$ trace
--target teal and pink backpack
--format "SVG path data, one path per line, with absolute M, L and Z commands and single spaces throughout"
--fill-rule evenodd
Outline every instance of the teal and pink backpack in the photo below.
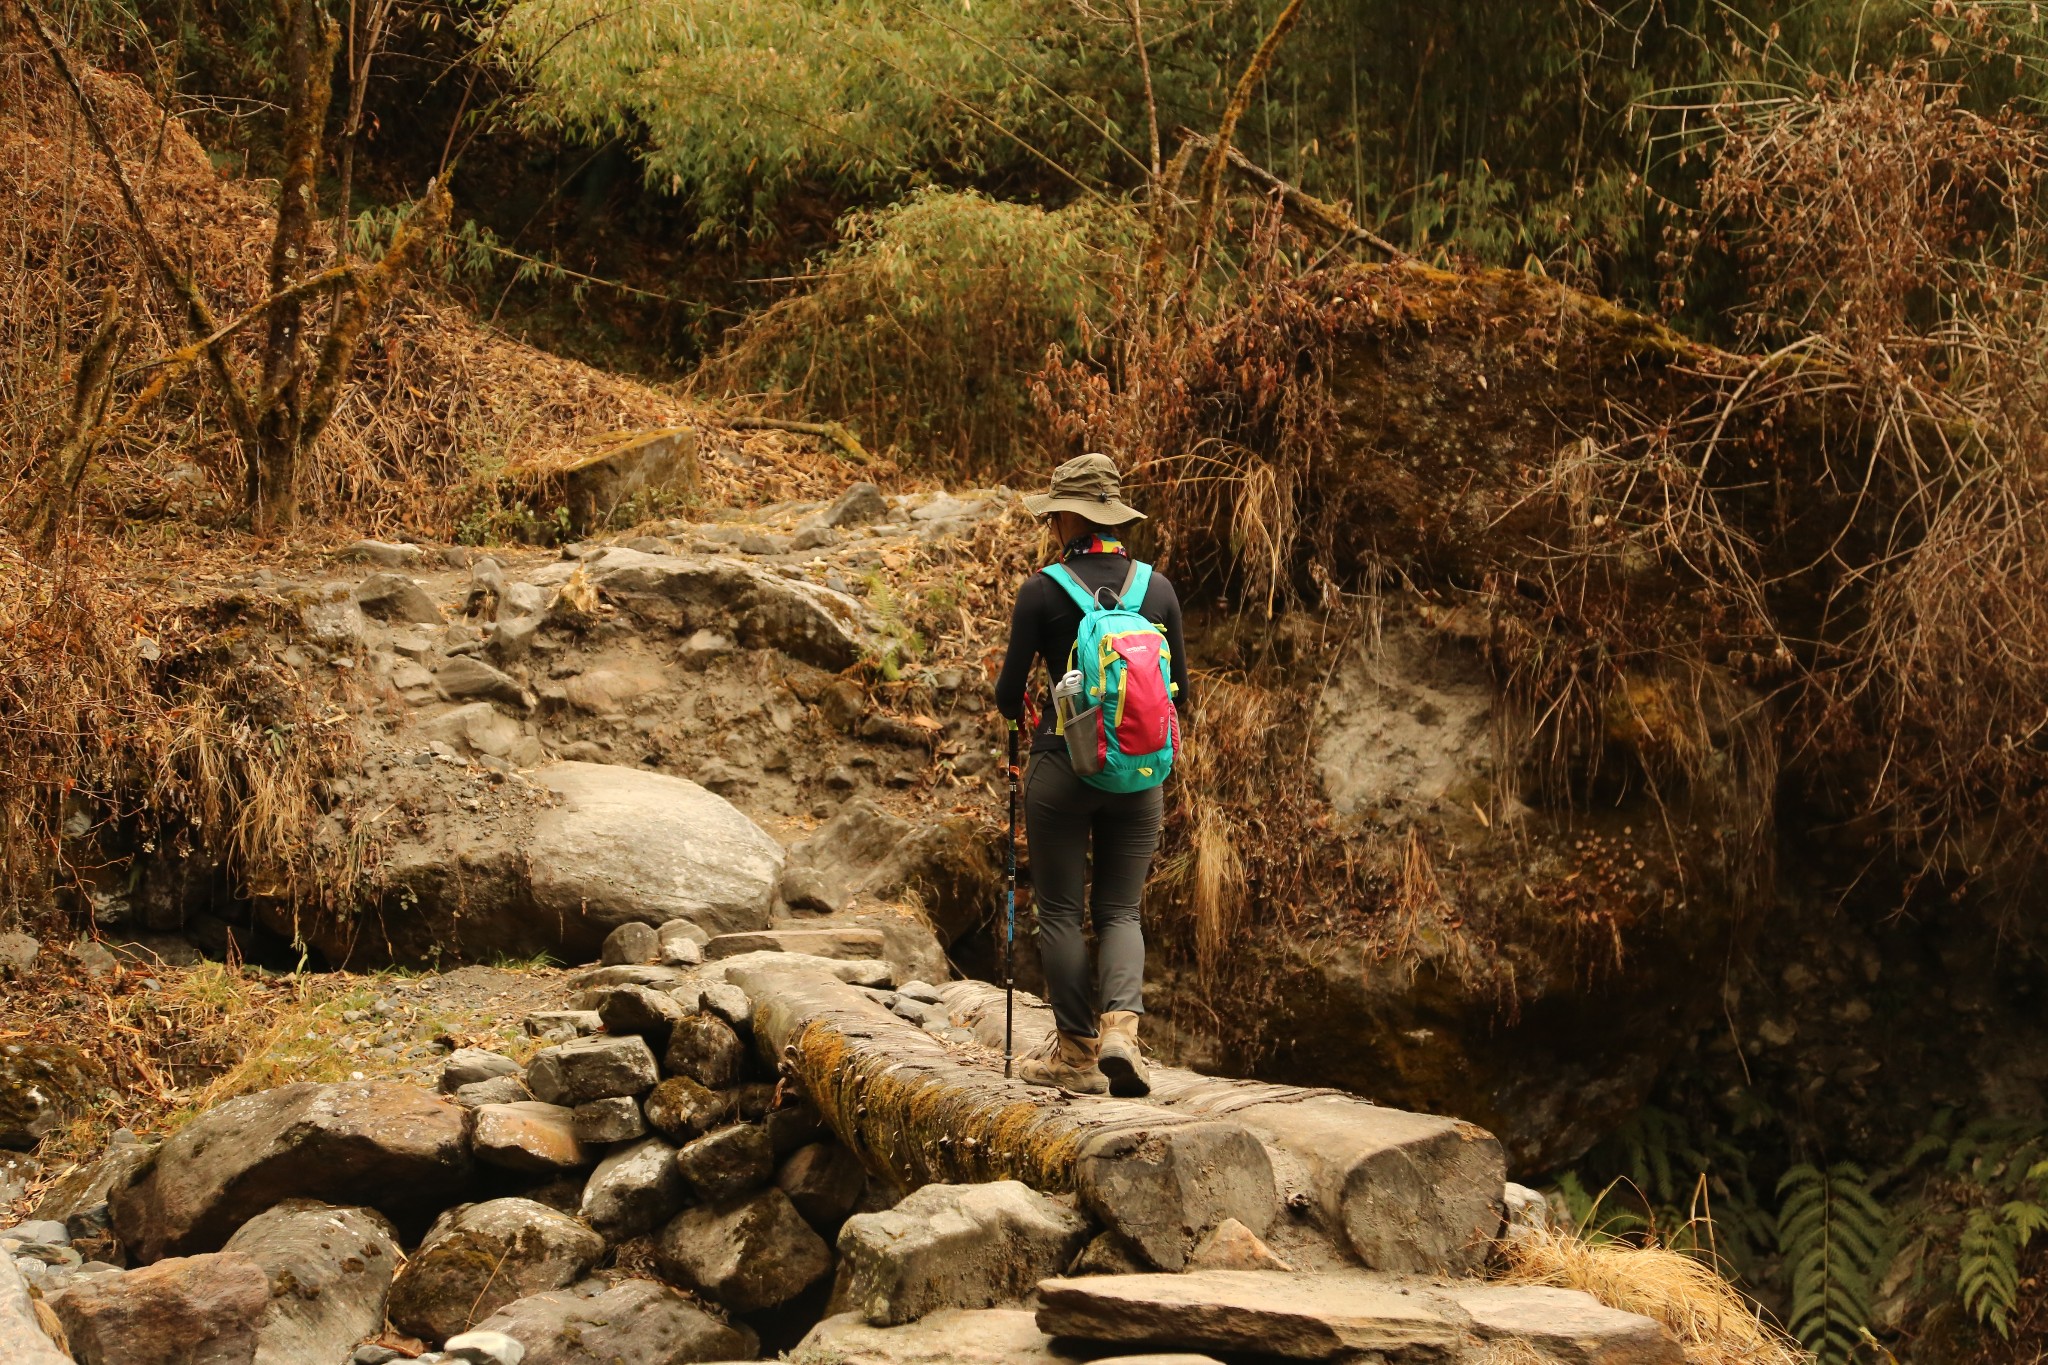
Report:
M 1150 582 L 1151 566 L 1134 560 L 1120 593 L 1107 607 L 1061 564 L 1050 565 L 1043 571 L 1081 607 L 1083 615 L 1067 668 L 1083 674 L 1082 703 L 1071 723 L 1055 725 L 1065 741 L 1076 775 L 1097 788 L 1115 792 L 1138 792 L 1164 783 L 1177 755 L 1179 735 L 1168 641 L 1163 631 L 1139 610 Z

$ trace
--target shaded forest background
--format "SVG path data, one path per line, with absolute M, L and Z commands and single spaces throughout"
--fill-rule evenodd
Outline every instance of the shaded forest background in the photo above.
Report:
M 1734 962 L 1714 1010 L 1788 1032 L 1771 1054 L 1690 1041 L 1620 1131 L 1543 1179 L 1596 1235 L 1659 1240 L 1713 1259 L 1826 1360 L 2039 1360 L 2048 1343 L 2048 1071 L 2024 1022 L 2045 996 L 2037 870 L 2048 845 L 2048 557 L 2042 103 L 2048 95 L 2048 28 L 2034 3 L 1396 3 L 1392 0 L 678 0 L 325 0 L 336 36 L 310 201 L 324 230 L 364 261 L 381 260 L 419 205 L 452 204 L 415 262 L 423 303 L 588 367 L 535 424 L 557 438 L 591 414 L 661 418 L 603 378 L 624 374 L 721 411 L 844 424 L 910 481 L 1034 482 L 1053 453 L 1100 443 L 1141 464 L 1178 578 L 1239 608 L 1263 636 L 1409 592 L 1438 614 L 1476 607 L 1502 691 L 1523 708 L 1527 785 L 1575 800 L 1710 798 L 1733 861 L 1716 872 L 1727 921 L 1701 931 Z M 1516 388 L 1489 401 L 1565 414 L 1573 397 L 1544 376 L 1579 366 L 1678 376 L 1587 416 L 1583 441 L 1515 465 L 1443 459 L 1410 502 L 1393 482 L 1348 482 L 1336 415 L 1340 348 L 1449 337 L 1426 379 L 1495 344 L 1504 317 L 1530 324 Z M 224 177 L 291 185 L 295 4 L 81 0 L 43 11 L 74 49 L 129 80 L 198 139 Z M 344 412 L 351 452 L 300 486 L 308 521 L 475 539 L 547 535 L 545 511 L 485 497 L 509 414 L 480 407 L 384 434 Z M 1411 912 L 1442 901 L 1419 838 L 1380 881 L 1331 882 L 1318 835 L 1290 856 L 1255 851 L 1242 812 L 1273 797 L 1212 772 L 1219 823 L 1175 831 L 1190 876 L 1166 948 L 1208 974 L 1223 930 L 1198 872 L 1250 859 L 1260 884 Z M 1950 984 L 1894 1008 L 1929 1043 L 1866 1086 L 1867 986 L 1918 992 L 1891 952 L 1945 961 Z M 1259 697 L 1298 658 L 1262 644 L 1224 688 L 1212 724 L 1243 756 L 1292 723 Z M 1947 1086 L 1949 1030 L 2008 1053 L 2001 1096 Z M 17 489 L 50 439 L 21 364 L 8 394 Z M 52 339 L 13 319 L 67 376 L 98 334 L 83 311 Z M 87 499 L 86 530 L 120 543 L 121 499 Z M 1211 185 L 1206 152 L 1227 122 L 1241 163 Z M 1172 459 L 1219 450 L 1221 498 Z M 228 441 L 195 401 L 178 440 Z M 1232 108 L 1239 78 L 1277 31 L 1271 63 Z M 239 534 L 247 514 L 224 497 L 208 516 Z M 277 785 L 310 792 L 318 773 L 293 769 Z M 260 255 L 256 237 L 201 249 Z M 1335 912 L 1300 932 L 1349 932 Z

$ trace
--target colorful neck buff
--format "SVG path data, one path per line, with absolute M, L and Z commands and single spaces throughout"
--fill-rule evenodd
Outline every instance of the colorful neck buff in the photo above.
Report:
M 1129 557 L 1129 552 L 1121 540 L 1107 532 L 1096 531 L 1077 537 L 1066 544 L 1061 558 L 1068 559 L 1087 554 L 1111 554 Z

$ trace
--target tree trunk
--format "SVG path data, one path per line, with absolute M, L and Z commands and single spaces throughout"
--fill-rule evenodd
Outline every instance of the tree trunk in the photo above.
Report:
M 74 396 L 65 439 L 51 465 L 47 484 L 28 525 L 28 537 L 39 555 L 49 556 L 72 510 L 77 492 L 101 434 L 101 425 L 113 387 L 114 371 L 131 325 L 122 315 L 118 292 L 110 287 L 104 292 L 101 318 L 80 357 L 74 383 Z

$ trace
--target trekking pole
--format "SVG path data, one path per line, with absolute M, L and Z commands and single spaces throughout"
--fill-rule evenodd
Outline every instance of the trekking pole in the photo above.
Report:
M 1006 1079 L 1011 1077 L 1013 1049 L 1014 949 L 1017 875 L 1017 807 L 1020 776 L 1018 767 L 1019 743 L 1018 724 L 1015 720 L 1008 722 L 1008 772 L 1009 816 L 1006 861 L 1007 896 L 1004 962 L 1005 992 L 1004 1073 Z

